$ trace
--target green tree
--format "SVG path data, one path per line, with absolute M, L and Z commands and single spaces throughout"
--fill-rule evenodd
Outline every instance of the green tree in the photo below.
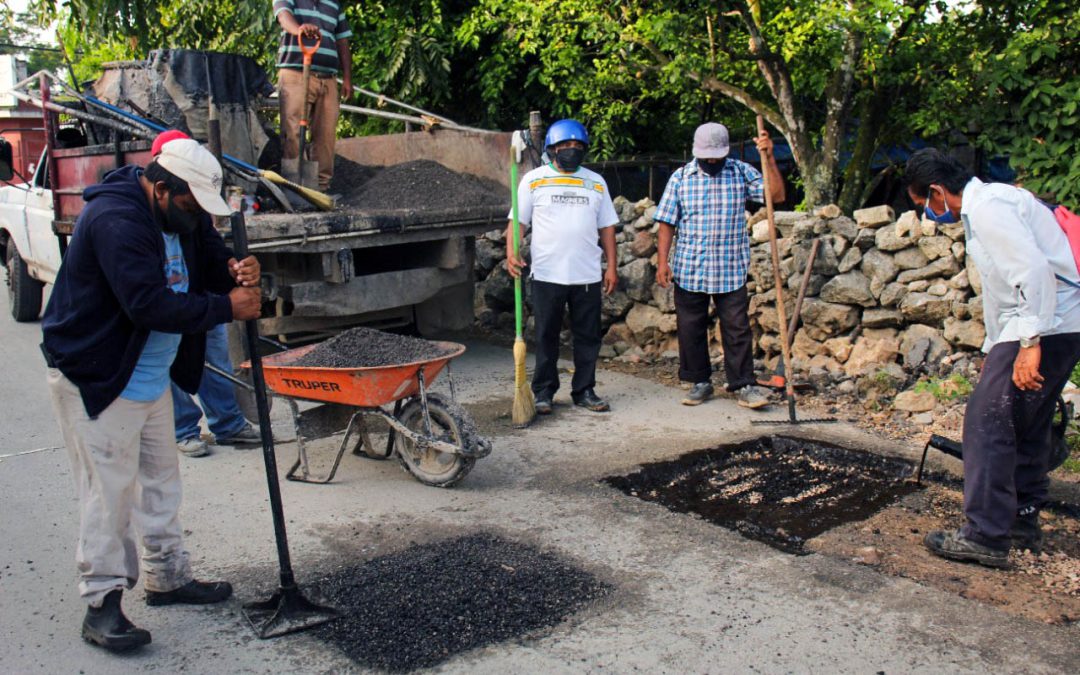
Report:
M 63 64 L 62 54 L 56 45 L 45 40 L 35 28 L 39 27 L 35 16 L 29 13 L 13 13 L 7 12 L 0 17 L 0 54 L 15 54 L 27 62 L 27 72 L 31 74 L 41 70 L 49 70 L 59 72 Z

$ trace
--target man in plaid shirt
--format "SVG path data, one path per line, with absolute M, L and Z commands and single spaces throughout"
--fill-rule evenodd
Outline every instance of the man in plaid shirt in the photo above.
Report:
M 750 259 L 750 243 L 746 225 L 746 201 L 764 201 L 763 175 L 744 162 L 729 157 L 729 135 L 726 127 L 717 123 L 704 123 L 695 132 L 693 150 L 694 160 L 672 173 L 654 218 L 659 223 L 657 283 L 666 288 L 674 281 L 681 380 L 694 384 L 682 403 L 697 406 L 715 393 L 711 381 L 712 368 L 708 348 L 709 300 L 713 300 L 720 323 L 727 389 L 736 393 L 739 404 L 754 409 L 769 405 L 769 392 L 756 384 L 752 359 L 752 336 L 749 320 L 749 299 L 745 281 Z M 763 156 L 769 156 L 768 167 L 774 202 L 785 201 L 784 183 L 771 153 L 772 143 L 765 131 L 755 141 Z M 669 265 L 672 240 L 676 247 Z

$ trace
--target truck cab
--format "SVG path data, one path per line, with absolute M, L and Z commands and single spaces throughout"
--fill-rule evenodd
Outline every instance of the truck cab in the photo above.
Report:
M 10 310 L 14 319 L 21 322 L 34 321 L 39 317 L 42 308 L 44 284 L 54 282 L 61 260 L 61 239 L 53 230 L 54 208 L 53 194 L 49 182 L 49 166 L 47 152 L 43 152 L 28 180 L 11 171 L 10 146 L 5 142 L 0 142 L 0 165 L 8 169 L 0 174 L 4 183 L 0 190 L 0 249 L 4 256 Z M 5 151 L 8 161 L 3 161 Z

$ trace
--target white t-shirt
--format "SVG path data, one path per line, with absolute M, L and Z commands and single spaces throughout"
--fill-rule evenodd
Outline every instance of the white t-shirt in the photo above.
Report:
M 580 285 L 600 282 L 602 277 L 601 264 L 602 250 L 599 244 L 599 230 L 619 223 L 605 180 L 599 174 L 582 167 L 572 174 L 562 173 L 548 164 L 526 173 L 518 187 L 519 220 L 523 228 L 531 223 L 531 274 L 536 280 L 566 285 Z

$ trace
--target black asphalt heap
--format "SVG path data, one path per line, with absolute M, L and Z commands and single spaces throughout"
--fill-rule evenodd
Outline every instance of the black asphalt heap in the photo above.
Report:
M 343 611 L 344 617 L 317 630 L 315 635 L 340 649 L 360 666 L 399 672 L 434 666 L 459 653 L 553 626 L 591 602 L 610 593 L 611 587 L 555 555 L 490 534 L 483 533 L 415 547 L 330 574 L 316 582 L 325 599 Z
M 805 439 L 771 436 L 736 444 L 695 451 L 670 461 L 646 465 L 637 473 L 605 479 L 611 485 L 642 500 L 657 502 L 676 512 L 689 512 L 790 553 L 802 553 L 805 541 L 841 524 L 863 520 L 916 488 L 909 479 L 913 466 L 908 462 Z
M 289 365 L 294 366 L 326 368 L 352 368 L 375 367 L 404 364 L 434 359 L 444 356 L 448 352 L 438 344 L 422 339 L 398 335 L 364 327 L 357 327 L 344 332 L 320 344 L 306 354 Z
M 335 165 L 335 175 L 330 191 L 341 194 L 343 205 L 361 209 L 401 209 L 420 210 L 495 206 L 509 203 L 508 189 L 493 181 L 470 174 L 458 173 L 435 161 L 419 160 L 383 167 L 362 166 L 338 156 Z

